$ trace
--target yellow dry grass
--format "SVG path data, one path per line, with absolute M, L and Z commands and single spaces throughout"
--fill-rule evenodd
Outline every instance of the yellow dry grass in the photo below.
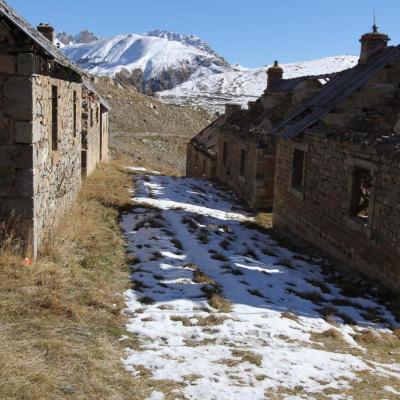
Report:
M 38 260 L 30 266 L 22 265 L 23 253 L 18 242 L 4 236 L 0 248 L 0 398 L 9 400 L 82 399 L 142 399 L 148 397 L 154 388 L 165 392 L 168 398 L 174 396 L 170 393 L 177 385 L 166 381 L 153 382 L 149 377 L 134 378 L 123 369 L 121 361 L 125 344 L 118 339 L 126 332 L 121 311 L 124 306 L 123 292 L 129 283 L 125 249 L 118 222 L 119 212 L 130 207 L 128 188 L 131 184 L 131 178 L 123 168 L 114 163 L 101 166 L 85 183 L 76 203 L 61 220 L 56 231 L 46 243 Z

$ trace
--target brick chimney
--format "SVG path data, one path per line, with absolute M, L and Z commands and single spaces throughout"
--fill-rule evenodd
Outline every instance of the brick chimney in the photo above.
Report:
M 275 91 L 281 81 L 282 81 L 283 77 L 283 69 L 278 65 L 278 61 L 275 61 L 273 66 L 268 69 L 267 72 L 268 78 L 267 91 L 271 92 Z
M 225 121 L 229 123 L 233 119 L 241 112 L 241 105 L 239 104 L 226 104 L 225 107 Z
M 54 41 L 54 29 L 51 25 L 43 23 L 41 23 L 37 26 L 37 30 L 42 34 L 50 41 L 53 43 Z
M 361 64 L 365 62 L 372 56 L 377 53 L 386 48 L 388 43 L 390 39 L 388 35 L 383 33 L 378 32 L 378 28 L 375 23 L 372 28 L 372 32 L 367 33 L 363 35 L 360 40 L 361 44 L 361 52 L 359 62 Z

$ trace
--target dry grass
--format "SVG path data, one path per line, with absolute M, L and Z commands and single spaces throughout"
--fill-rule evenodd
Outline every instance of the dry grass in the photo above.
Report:
M 292 313 L 288 311 L 287 312 L 283 312 L 281 315 L 281 318 L 284 318 L 292 320 L 297 322 L 299 321 L 299 317 L 295 314 Z
M 167 393 L 167 398 L 171 398 L 170 391 L 177 386 L 165 381 L 155 382 L 149 378 L 134 378 L 122 369 L 121 360 L 125 344 L 118 339 L 126 332 L 121 311 L 124 307 L 123 291 L 127 288 L 129 275 L 125 249 L 118 222 L 119 212 L 130 208 L 129 195 L 126 189 L 131 185 L 130 178 L 124 169 L 115 164 L 101 166 L 85 183 L 77 202 L 60 222 L 59 227 L 45 246 L 38 260 L 31 267 L 22 264 L 23 252 L 14 240 L 2 241 L 0 256 L 0 379 L 0 398 L 9 400 L 20 399 L 34 400 L 71 398 L 78 399 L 146 399 L 155 387 Z
M 239 350 L 234 350 L 232 351 L 231 352 L 234 357 L 236 357 L 241 358 L 241 362 L 248 362 L 251 364 L 261 367 L 262 363 L 262 357 L 259 355 L 255 353 L 249 351 Z
M 170 316 L 171 321 L 180 322 L 182 322 L 183 326 L 198 326 L 203 327 L 220 325 L 224 323 L 224 321 L 228 318 L 220 316 L 213 315 L 215 314 L 211 314 L 206 317 L 194 317 L 174 316 Z
M 318 304 L 322 302 L 324 300 L 320 292 L 316 291 L 312 291 L 310 292 L 295 292 L 296 294 L 297 295 L 303 299 L 308 300 L 314 303 L 314 304 Z
M 257 213 L 255 219 L 241 222 L 241 225 L 248 229 L 259 231 L 261 233 L 267 233 L 271 230 L 273 226 L 272 221 L 272 213 Z
M 232 311 L 232 306 L 231 302 L 226 299 L 219 294 L 217 293 L 213 293 L 215 294 L 212 294 L 208 301 L 208 304 L 213 308 L 219 311 L 224 313 L 228 313 Z
M 230 301 L 223 297 L 220 287 L 215 280 L 210 277 L 205 273 L 199 269 L 196 265 L 192 264 L 185 267 L 192 269 L 194 272 L 193 282 L 206 285 L 202 287 L 202 290 L 206 295 L 208 299 L 208 304 L 213 308 L 221 312 L 226 313 L 231 312 L 232 308 L 232 305 Z

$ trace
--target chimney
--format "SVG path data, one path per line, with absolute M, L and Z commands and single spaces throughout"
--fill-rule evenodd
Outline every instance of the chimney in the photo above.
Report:
M 361 44 L 361 52 L 359 62 L 361 64 L 366 62 L 372 56 L 386 48 L 388 43 L 390 39 L 387 34 L 382 33 L 378 32 L 378 28 L 375 23 L 372 28 L 372 32 L 367 33 L 362 36 L 360 40 Z
M 276 90 L 282 80 L 283 76 L 283 69 L 278 65 L 278 61 L 275 61 L 273 66 L 268 69 L 267 72 L 268 78 L 267 91 L 272 92 Z
M 53 43 L 54 41 L 54 29 L 51 25 L 42 23 L 41 22 L 37 28 L 37 29 L 40 33 L 46 37 L 49 41 Z
M 241 105 L 239 104 L 226 104 L 225 107 L 225 121 L 228 122 L 232 121 L 232 119 L 240 113 L 241 109 Z

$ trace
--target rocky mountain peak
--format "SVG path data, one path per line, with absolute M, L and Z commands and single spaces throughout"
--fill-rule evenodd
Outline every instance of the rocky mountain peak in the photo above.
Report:
M 80 44 L 85 43 L 89 43 L 100 40 L 100 37 L 96 35 L 91 31 L 85 29 L 75 35 L 70 34 L 64 31 L 57 33 L 56 38 L 58 41 L 64 45 Z
M 156 29 L 148 32 L 147 31 L 146 35 L 152 37 L 157 37 L 166 39 L 170 41 L 175 41 L 191 46 L 195 47 L 210 54 L 214 56 L 222 59 L 222 57 L 215 52 L 209 45 L 206 41 L 195 35 L 187 34 L 181 34 L 165 30 Z

